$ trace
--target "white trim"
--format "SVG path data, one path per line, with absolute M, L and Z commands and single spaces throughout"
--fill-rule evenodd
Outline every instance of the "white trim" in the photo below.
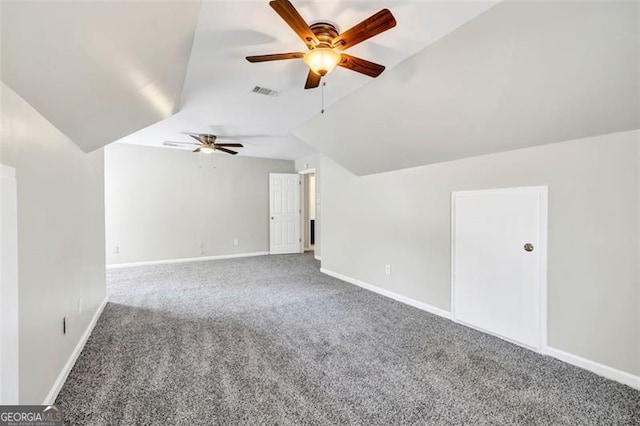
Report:
M 300 204 L 299 208 L 300 214 L 300 242 L 301 240 L 300 249 L 300 253 L 304 253 L 308 247 L 306 246 L 308 242 L 305 237 L 305 221 L 304 219 L 307 212 L 307 207 L 305 201 L 307 181 L 305 181 L 304 177 L 309 178 L 301 173 L 299 174 L 300 182 L 300 189 L 299 198 Z
M 320 271 L 328 275 L 346 282 L 363 288 L 390 298 L 425 311 L 442 317 L 447 319 L 451 319 L 451 313 L 445 310 L 436 307 L 399 294 L 349 277 L 321 267 Z
M 311 168 L 303 170 L 297 172 L 300 174 L 310 174 L 314 173 L 315 175 L 316 169 L 314 168 Z
M 314 255 L 314 258 L 319 261 L 322 261 L 322 257 Z
M 640 390 L 640 377 L 569 353 L 547 346 L 538 352 L 539 354 L 550 356 L 564 362 L 586 370 L 603 377 L 629 386 L 636 389 Z M 320 268 L 321 272 L 338 279 L 374 292 L 447 319 L 451 321 L 487 334 L 493 335 L 504 340 L 527 349 L 535 351 L 535 350 L 519 343 L 491 333 L 456 320 L 451 312 L 442 309 L 378 287 L 346 276 L 324 268 Z
M 451 244 L 451 251 L 450 255 L 451 261 L 451 281 L 450 290 L 451 316 L 454 321 L 518 345 L 544 354 L 547 347 L 548 332 L 547 316 L 547 245 L 548 223 L 548 186 L 530 186 L 528 187 L 516 187 L 462 191 L 452 191 L 451 196 Z M 539 276 L 540 322 L 539 327 L 540 333 L 538 346 L 533 348 L 525 344 L 504 337 L 498 334 L 471 325 L 457 319 L 455 312 L 455 210 L 455 197 L 474 195 L 481 193 L 487 195 L 499 195 L 507 193 L 522 193 L 524 192 L 533 192 L 538 194 L 539 200 L 538 206 L 539 230 L 537 249 L 540 253 Z
M 540 323 L 540 350 L 544 352 L 548 346 L 548 279 L 548 194 L 549 190 L 548 186 L 539 186 L 539 212 L 539 217 L 540 221 L 539 226 L 540 233 L 538 241 L 538 245 L 540 250 L 540 263 L 539 267 L 540 281 Z
M 127 263 L 106 265 L 106 269 L 114 269 L 138 266 L 145 266 L 165 264 L 182 263 L 200 261 L 218 260 L 235 258 L 252 257 L 257 256 L 268 255 L 271 253 L 264 251 L 266 252 L 261 252 L 245 253 L 225 255 L 209 256 L 205 256 L 190 258 L 184 258 L 160 260 Z
M 107 299 L 106 296 L 99 306 L 87 327 L 60 373 L 59 374 L 50 391 L 42 403 L 44 405 L 50 405 L 54 403 L 56 398 L 74 365 L 76 361 L 83 349 L 107 303 Z
M 567 363 L 589 371 L 601 376 L 629 386 L 636 389 L 640 390 L 640 376 L 634 375 L 584 358 L 550 347 L 546 347 L 546 354 Z

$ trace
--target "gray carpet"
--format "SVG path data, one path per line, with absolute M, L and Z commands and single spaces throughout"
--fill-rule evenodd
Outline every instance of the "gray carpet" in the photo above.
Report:
M 470 424 L 610 425 L 640 424 L 640 392 L 622 385 L 321 274 L 316 261 L 309 255 L 272 256 L 121 269 L 108 272 L 109 303 L 58 397 L 67 424 L 179 424 L 183 425 L 240 424 L 379 424 Z

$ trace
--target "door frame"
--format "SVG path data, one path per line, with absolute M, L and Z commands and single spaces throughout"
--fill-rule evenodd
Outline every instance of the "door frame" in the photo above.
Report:
M 304 218 L 305 218 L 307 211 L 307 206 L 305 202 L 306 192 L 306 185 L 301 185 L 300 203 L 301 217 L 301 235 L 304 235 L 303 231 L 305 226 L 306 226 Z M 316 204 L 317 194 L 317 176 L 315 167 L 299 171 L 298 172 L 303 183 L 303 175 L 308 175 L 313 174 L 315 177 L 315 189 L 316 199 L 313 200 L 314 204 Z M 304 237 L 301 246 L 301 253 L 305 252 L 305 244 Z M 318 227 L 317 212 L 316 214 L 316 230 Z M 315 246 L 314 248 L 314 256 L 315 254 Z M 317 211 L 317 205 L 316 207 L 316 213 Z
M 516 187 L 489 189 L 457 191 L 451 191 L 451 231 L 450 235 L 451 241 L 451 275 L 450 298 L 452 319 L 456 322 L 488 334 L 495 336 L 512 343 L 540 353 L 545 353 L 548 344 L 547 313 L 547 264 L 548 216 L 548 186 L 528 186 L 524 187 Z M 524 193 L 537 193 L 539 202 L 538 215 L 539 222 L 538 249 L 540 254 L 539 275 L 540 323 L 540 337 L 537 347 L 532 347 L 497 334 L 488 330 L 482 329 L 458 320 L 455 311 L 455 211 L 456 197 L 474 194 L 493 195 L 501 195 L 513 193 Z

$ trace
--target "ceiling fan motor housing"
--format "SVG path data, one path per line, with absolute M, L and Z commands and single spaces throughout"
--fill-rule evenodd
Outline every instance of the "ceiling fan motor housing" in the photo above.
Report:
M 207 134 L 200 134 L 199 136 L 201 141 L 206 144 L 209 145 L 214 144 L 217 138 L 215 135 Z
M 339 35 L 339 32 L 337 26 L 327 21 L 319 21 L 312 23 L 309 27 L 316 36 L 321 43 L 316 47 L 322 47 L 333 48 L 333 39 Z

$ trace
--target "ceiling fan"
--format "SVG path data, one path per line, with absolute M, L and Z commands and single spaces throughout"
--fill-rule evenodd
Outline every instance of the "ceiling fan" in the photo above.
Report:
M 308 25 L 289 0 L 272 0 L 269 4 L 304 42 L 309 50 L 305 53 L 298 52 L 253 56 L 245 57 L 251 63 L 279 60 L 302 58 L 310 68 L 305 85 L 305 89 L 315 88 L 319 86 L 321 78 L 338 66 L 376 78 L 384 71 L 385 66 L 343 53 L 343 51 L 387 30 L 396 26 L 396 21 L 389 9 L 383 9 L 341 34 L 335 25 L 326 21 L 319 21 Z
M 215 151 L 219 151 L 234 155 L 238 154 L 239 152 L 228 149 L 233 147 L 242 149 L 243 145 L 239 143 L 216 143 L 217 137 L 216 135 L 208 134 L 188 134 L 199 143 L 191 142 L 183 142 L 165 141 L 162 145 L 178 147 L 191 145 L 192 146 L 197 146 L 192 152 L 201 152 L 209 155 Z

